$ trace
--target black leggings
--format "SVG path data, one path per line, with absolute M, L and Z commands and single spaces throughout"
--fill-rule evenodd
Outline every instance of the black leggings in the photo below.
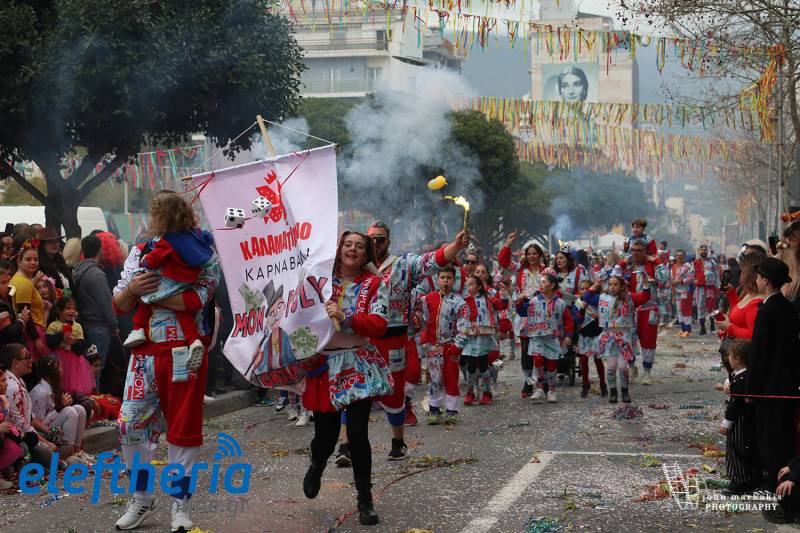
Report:
M 363 400 L 354 403 L 345 408 L 347 415 L 346 431 L 350 449 L 354 480 L 358 483 L 370 483 L 371 477 L 371 448 L 368 435 L 369 414 L 371 409 L 372 400 Z M 331 413 L 314 411 L 314 437 L 311 443 L 311 457 L 314 464 L 324 466 L 329 458 L 334 452 L 339 436 L 341 424 L 341 412 Z
M 471 374 L 478 370 L 482 373 L 486 372 L 488 369 L 488 354 L 484 354 L 486 355 L 476 357 L 470 356 L 466 358 L 467 372 Z
M 528 354 L 529 342 L 529 337 L 520 337 L 521 351 L 521 365 L 523 371 L 532 371 L 534 367 L 533 358 Z

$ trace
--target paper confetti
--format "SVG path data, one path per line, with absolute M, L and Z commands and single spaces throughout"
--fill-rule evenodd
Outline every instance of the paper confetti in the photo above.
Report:
M 561 531 L 565 529 L 566 525 L 561 524 L 559 520 L 547 517 L 538 516 L 529 518 L 524 525 L 523 528 L 524 533 L 551 533 Z
M 618 420 L 629 420 L 643 416 L 643 411 L 641 407 L 637 407 L 627 404 L 626 404 L 619 407 L 612 413 L 611 418 Z

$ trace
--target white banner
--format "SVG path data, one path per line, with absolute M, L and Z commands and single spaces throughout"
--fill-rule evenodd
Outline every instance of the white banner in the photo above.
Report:
M 252 383 L 265 387 L 273 387 L 297 384 L 315 363 L 313 356 L 328 342 L 334 331 L 323 304 L 331 296 L 331 277 L 337 242 L 338 207 L 335 147 L 329 146 L 194 176 L 191 183 L 200 190 L 200 201 L 213 233 L 227 287 L 234 319 L 233 330 L 224 347 L 225 356 Z M 253 215 L 253 200 L 265 197 L 273 206 L 267 217 Z M 244 210 L 244 220 L 236 220 L 237 212 L 230 213 L 229 209 Z M 244 223 L 240 228 L 226 226 L 237 222 Z

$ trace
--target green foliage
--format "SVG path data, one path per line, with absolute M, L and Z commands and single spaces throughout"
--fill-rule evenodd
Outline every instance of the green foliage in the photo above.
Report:
M 345 117 L 357 102 L 357 100 L 349 99 L 334 99 L 302 98 L 296 112 L 296 116 L 305 118 L 308 122 L 310 134 L 335 143 L 339 145 L 341 149 L 345 149 L 350 143 L 350 138 L 345 123 Z M 308 149 L 324 145 L 325 143 L 313 139 L 309 139 Z
M 11 175 L 7 160 L 33 159 L 43 171 L 48 182 L 47 215 L 64 223 L 68 234 L 77 233 L 76 207 L 129 156 L 138 152 L 141 145 L 175 145 L 192 133 L 203 132 L 234 152 L 249 147 L 250 135 L 234 139 L 259 113 L 269 120 L 280 121 L 293 111 L 299 98 L 302 55 L 286 19 L 270 12 L 271 0 L 197 0 L 189 3 L 183 0 L 55 0 L 35 2 L 11 0 L 0 6 L 0 21 L 5 31 L 0 48 L 0 117 L 0 156 L 2 175 Z M 84 162 L 67 181 L 62 179 L 59 170 L 60 159 L 80 146 L 86 149 Z M 104 163 L 104 171 L 92 177 L 97 162 Z
M 511 229 L 516 228 L 532 235 L 544 233 L 549 223 L 548 208 L 548 198 L 541 188 L 547 171 L 544 167 L 528 165 L 521 169 L 514 140 L 500 121 L 488 121 L 484 114 L 474 111 L 461 111 L 452 114 L 453 121 L 452 138 L 479 159 L 480 177 L 476 185 L 483 197 L 482 206 L 474 217 L 477 235 L 484 249 L 489 250 Z M 501 220 L 505 231 L 499 232 Z
M 550 214 L 555 218 L 565 214 L 569 219 L 570 233 L 596 228 L 607 229 L 617 224 L 623 224 L 627 229 L 632 219 L 640 217 L 646 218 L 654 214 L 652 205 L 645 195 L 644 188 L 637 178 L 629 176 L 600 174 L 577 170 L 569 172 L 558 172 L 551 175 L 546 181 L 544 187 L 545 192 L 553 198 Z M 574 238 L 574 234 L 564 237 Z

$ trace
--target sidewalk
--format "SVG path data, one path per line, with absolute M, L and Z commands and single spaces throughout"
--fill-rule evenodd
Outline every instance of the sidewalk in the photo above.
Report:
M 256 401 L 257 389 L 237 390 L 218 395 L 204 407 L 204 418 L 206 419 L 218 417 L 253 405 Z M 90 453 L 95 453 L 116 448 L 119 444 L 118 426 L 104 426 L 88 429 L 84 439 L 84 449 Z

